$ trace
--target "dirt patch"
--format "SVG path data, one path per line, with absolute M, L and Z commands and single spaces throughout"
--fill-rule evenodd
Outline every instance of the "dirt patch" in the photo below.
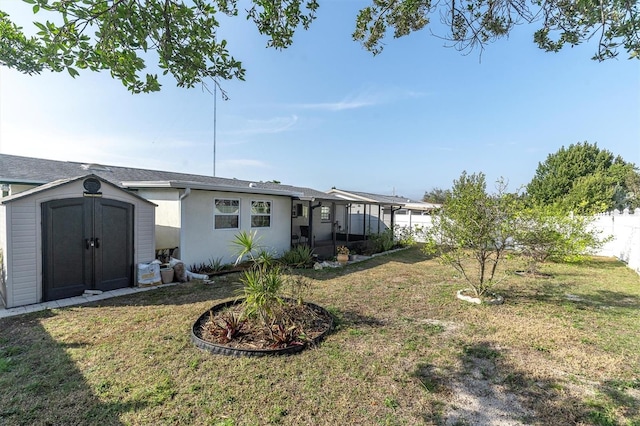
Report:
M 533 413 L 522 406 L 521 400 L 519 396 L 511 392 L 503 385 L 493 380 L 497 372 L 493 360 L 474 357 L 468 357 L 465 362 L 465 374 L 450 385 L 452 396 L 450 408 L 445 417 L 445 425 L 514 426 L 529 424 L 527 420 L 532 418 Z

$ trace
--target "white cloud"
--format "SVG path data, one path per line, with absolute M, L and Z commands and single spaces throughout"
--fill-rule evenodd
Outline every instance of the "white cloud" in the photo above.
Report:
M 300 104 L 294 106 L 305 109 L 312 109 L 330 111 L 339 111 L 362 108 L 372 106 L 378 104 L 380 101 L 369 95 L 358 95 L 354 97 L 349 97 L 337 102 L 320 103 Z
M 244 136 L 264 134 L 275 134 L 284 132 L 294 127 L 298 121 L 298 116 L 294 115 L 287 117 L 276 117 L 262 120 L 258 119 L 246 119 L 241 122 L 236 130 L 226 131 L 224 134 L 236 136 Z
M 294 107 L 306 109 L 312 109 L 329 111 L 333 112 L 367 107 L 396 102 L 396 101 L 409 98 L 420 98 L 428 95 L 427 93 L 408 90 L 390 89 L 392 90 L 379 91 L 374 93 L 372 90 L 366 90 L 361 93 L 348 96 L 337 102 L 326 102 L 299 104 Z

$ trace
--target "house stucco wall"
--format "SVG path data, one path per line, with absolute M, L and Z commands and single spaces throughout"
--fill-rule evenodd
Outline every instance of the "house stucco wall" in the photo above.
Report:
M 174 248 L 180 246 L 180 236 L 181 218 L 179 198 L 184 191 L 172 188 L 166 189 L 142 189 L 137 192 L 142 197 L 151 201 L 157 205 L 155 215 L 155 239 L 156 249 Z
M 10 184 L 9 196 L 18 194 L 25 191 L 33 188 L 37 186 L 38 185 L 21 184 L 17 184 L 13 183 L 15 184 Z
M 41 204 L 53 200 L 78 197 L 82 197 L 84 191 L 82 179 L 13 200 L 5 204 L 6 218 L 0 225 L 6 236 L 5 266 L 6 270 L 6 307 L 19 306 L 41 302 L 43 298 L 42 279 L 43 281 Z M 155 206 L 110 185 L 104 184 L 101 189 L 103 198 L 126 202 L 134 205 L 134 264 L 153 260 L 155 255 L 154 218 Z
M 230 263 L 235 261 L 237 249 L 233 246 L 232 242 L 237 234 L 242 231 L 256 231 L 260 239 L 259 244 L 278 256 L 290 249 L 291 211 L 291 198 L 284 196 L 264 195 L 198 190 L 194 190 L 181 200 L 182 229 L 180 246 L 180 258 L 188 265 L 203 263 L 208 263 L 214 259 L 221 258 L 223 263 Z M 239 229 L 214 229 L 214 202 L 215 198 L 226 199 L 240 199 L 240 208 Z M 251 228 L 251 201 L 271 201 L 271 226 L 267 228 Z

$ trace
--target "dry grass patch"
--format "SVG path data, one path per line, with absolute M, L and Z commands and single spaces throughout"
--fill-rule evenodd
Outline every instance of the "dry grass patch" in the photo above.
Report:
M 190 341 L 190 327 L 199 316 L 217 302 L 231 298 L 239 286 L 233 274 L 209 286 L 196 282 L 95 303 L 0 320 L 0 424 L 186 424 L 193 425 L 316 424 L 475 424 L 489 415 L 498 424 L 578 424 L 613 425 L 640 424 L 640 277 L 617 262 L 599 258 L 582 265 L 548 265 L 543 271 L 553 276 L 541 279 L 511 275 L 497 290 L 507 297 L 503 306 L 473 306 L 455 299 L 455 291 L 465 286 L 447 268 L 411 249 L 336 270 L 304 271 L 313 283 L 308 300 L 328 308 L 336 318 L 337 329 L 319 346 L 290 357 L 248 359 L 219 357 L 196 349 Z M 504 413 L 503 404 L 519 409 Z

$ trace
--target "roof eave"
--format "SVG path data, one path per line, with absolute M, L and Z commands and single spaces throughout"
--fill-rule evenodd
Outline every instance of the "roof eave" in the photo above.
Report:
M 301 197 L 304 193 L 291 191 L 254 187 L 250 186 L 244 187 L 223 185 L 209 184 L 200 182 L 186 181 L 122 181 L 123 186 L 131 189 L 152 188 L 156 188 L 160 189 L 167 188 L 184 189 L 189 188 L 193 190 L 203 190 L 225 192 L 247 193 L 265 195 L 276 195 L 292 197 Z

